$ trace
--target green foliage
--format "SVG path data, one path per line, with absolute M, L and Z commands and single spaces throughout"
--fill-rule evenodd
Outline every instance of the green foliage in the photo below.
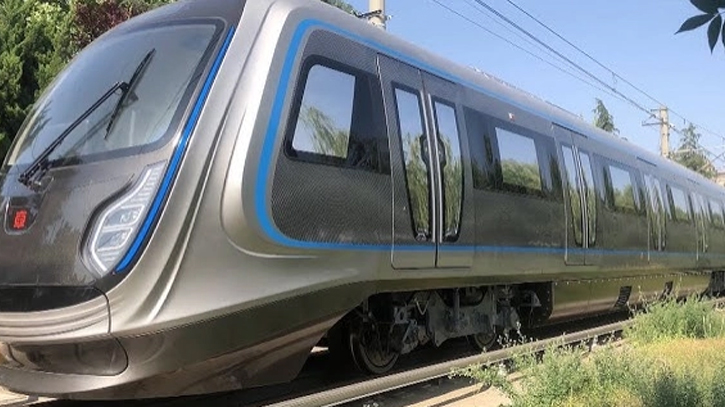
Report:
M 351 14 L 355 14 L 355 10 L 351 5 L 344 1 L 340 0 L 322 0 L 323 2 L 331 5 L 341 9 L 346 12 Z
M 597 127 L 611 133 L 618 133 L 618 129 L 615 127 L 613 114 L 612 116 L 601 99 L 597 98 L 595 99 L 596 105 L 593 111 L 595 115 L 594 123 L 596 127 Z
M 346 157 L 348 152 L 349 135 L 349 131 L 335 127 L 333 120 L 326 115 L 320 110 L 314 107 L 303 106 L 300 115 L 300 120 L 312 131 L 311 135 L 313 143 L 313 148 L 316 153 L 323 155 L 339 157 Z
M 724 12 L 719 9 L 725 9 L 725 0 L 690 0 L 693 5 L 702 13 L 689 18 L 682 24 L 676 34 L 683 32 L 690 31 L 709 23 L 707 30 L 707 37 L 709 46 L 712 53 L 719 40 L 725 45 L 725 27 L 723 24 L 722 14 Z
M 670 299 L 649 304 L 635 318 L 635 323 L 625 331 L 625 337 L 638 343 L 650 343 L 668 340 L 687 338 L 700 339 L 725 337 L 725 321 L 721 315 L 713 311 L 713 307 L 693 297 L 691 297 L 680 303 L 674 299 Z
M 707 157 L 699 142 L 701 134 L 696 132 L 696 127 L 691 124 L 683 131 L 683 137 L 680 147 L 670 156 L 673 160 L 690 169 L 703 175 L 708 178 L 713 178 L 716 174 L 715 168 Z
M 503 181 L 508 184 L 524 187 L 529 190 L 538 191 L 542 190 L 541 178 L 538 165 L 533 163 L 528 163 L 520 162 L 512 159 L 510 160 L 503 160 L 501 163 Z
M 428 227 L 429 223 L 429 200 L 428 173 L 425 165 L 424 152 L 420 142 L 422 134 L 415 134 L 407 133 L 402 136 L 406 175 L 411 209 L 416 231 L 427 234 L 431 232 Z
M 724 316 L 709 305 L 692 298 L 682 302 L 669 300 L 651 305 L 635 317 L 634 327 L 626 332 L 629 342 L 623 347 L 602 347 L 591 353 L 582 346 L 548 347 L 540 357 L 530 355 L 516 355 L 510 368 L 523 374 L 517 387 L 506 378 L 509 371 L 501 365 L 489 367 L 479 365 L 456 371 L 455 375 L 469 377 L 487 386 L 497 387 L 508 396 L 512 407 L 554 406 L 632 406 L 636 407 L 701 406 L 712 407 L 725 405 L 725 354 L 722 350 L 725 344 Z
M 30 106 L 70 57 L 66 49 L 70 32 L 69 8 L 63 1 L 25 0 L 3 0 L 0 4 L 0 81 L 3 85 L 0 89 L 0 153 L 4 154 L 8 144 L 21 125 Z

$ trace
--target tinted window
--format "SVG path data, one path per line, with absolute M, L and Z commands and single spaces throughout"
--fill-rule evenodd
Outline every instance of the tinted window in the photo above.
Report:
M 435 101 L 434 105 L 438 135 L 440 143 L 439 147 L 440 151 L 443 181 L 443 198 L 444 216 L 443 223 L 444 227 L 443 236 L 443 241 L 455 241 L 459 235 L 463 188 L 463 170 L 459 137 L 456 115 L 453 107 L 445 103 Z
M 681 189 L 674 187 L 669 187 L 672 198 L 673 207 L 673 211 L 672 215 L 673 219 L 683 221 L 688 221 L 690 218 L 690 213 L 686 195 Z
M 542 193 L 542 182 L 540 173 L 536 147 L 534 139 L 514 133 L 500 128 L 496 128 L 496 133 L 499 151 L 503 184 L 516 192 L 529 193 L 537 191 Z
M 355 77 L 317 64 L 309 72 L 303 96 L 302 103 L 293 139 L 293 148 L 297 151 L 314 153 L 322 155 L 343 158 L 347 157 L 352 119 L 355 82 Z
M 200 66 L 213 40 L 216 26 L 208 24 L 192 25 L 172 25 L 122 33 L 114 33 L 89 46 L 58 77 L 51 87 L 31 110 L 28 119 L 20 130 L 12 151 L 7 157 L 6 165 L 29 164 L 34 160 L 87 110 L 117 83 L 129 81 L 137 69 L 141 68 L 136 81 L 116 116 L 113 126 L 108 127 L 122 93 L 118 90 L 69 133 L 67 137 L 49 157 L 50 161 L 73 163 L 110 155 L 131 154 L 163 139 L 168 140 L 180 118 L 200 77 Z
M 473 184 L 476 189 L 486 189 L 491 188 L 496 184 L 495 179 L 494 164 L 494 152 L 491 140 L 491 128 L 489 125 L 489 118 L 485 115 L 469 108 L 465 108 L 466 125 L 470 146 L 473 171 Z
M 578 245 L 582 245 L 582 237 L 583 219 L 582 204 L 577 174 L 574 151 L 569 146 L 563 146 L 562 149 L 567 176 L 570 205 L 572 216 L 572 224 L 574 232 L 575 241 Z
M 720 227 L 725 226 L 723 222 L 723 213 L 721 204 L 718 201 L 710 200 L 710 205 L 711 217 L 713 225 Z
M 361 169 L 389 173 L 387 142 L 387 136 L 384 128 L 381 92 L 377 81 L 374 76 L 347 68 L 334 69 L 328 66 L 315 64 L 307 72 L 302 95 L 296 106 L 297 110 L 291 136 L 288 141 L 286 151 L 289 156 L 307 161 L 349 168 Z
M 664 230 L 665 226 L 664 217 L 664 206 L 659 182 L 655 178 L 648 174 L 645 174 L 645 182 L 648 193 L 652 225 L 651 230 L 651 236 L 655 249 L 662 251 L 664 243 Z
M 624 212 L 632 213 L 636 213 L 636 207 L 635 196 L 633 186 L 633 179 L 632 174 L 628 171 L 613 165 L 608 166 L 610 176 L 611 196 L 613 206 L 615 210 L 620 210 Z
M 704 198 L 699 194 L 693 193 L 690 198 L 693 205 L 693 208 L 698 217 L 704 217 L 704 222 L 710 223 L 711 219 L 710 214 L 706 206 L 706 202 Z
M 399 133 L 401 138 L 408 193 L 413 223 L 416 235 L 424 234 L 426 237 L 430 237 L 430 210 L 429 179 L 427 163 L 428 159 L 428 143 L 424 132 L 422 111 L 419 95 L 400 89 L 396 89 L 395 94 L 399 125 Z
M 585 200 L 588 216 L 588 228 L 589 244 L 593 245 L 596 240 L 597 211 L 596 202 L 596 194 L 593 174 L 592 165 L 588 153 L 580 151 L 579 156 L 584 178 L 583 180 L 584 184 L 583 186 L 585 193 Z

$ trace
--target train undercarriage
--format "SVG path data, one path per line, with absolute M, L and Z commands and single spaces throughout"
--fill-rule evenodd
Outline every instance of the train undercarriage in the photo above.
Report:
M 646 301 L 673 295 L 682 297 L 693 294 L 720 295 L 725 289 L 725 273 L 713 272 L 691 277 L 689 284 L 683 277 L 676 285 L 671 275 L 648 281 L 649 289 L 645 289 L 633 279 L 619 279 L 605 300 L 593 301 L 594 296 L 584 302 L 599 305 L 589 307 L 587 312 L 573 299 L 586 290 L 612 285 L 612 281 L 600 281 L 598 286 L 577 281 L 560 283 L 551 282 L 447 289 L 379 294 L 371 297 L 339 321 L 324 338 L 324 343 L 337 359 L 351 362 L 361 371 L 372 374 L 383 374 L 391 370 L 400 356 L 426 345 L 440 346 L 445 341 L 453 338 L 468 337 L 469 341 L 477 350 L 484 351 L 497 347 L 501 337 L 521 333 L 521 327 L 529 328 L 557 321 L 627 310 Z
M 331 353 L 342 359 L 351 359 L 360 370 L 373 374 L 383 374 L 392 369 L 399 357 L 427 344 L 439 346 L 447 340 L 462 337 L 469 337 L 476 348 L 483 350 L 494 348 L 500 335 L 546 320 L 551 309 L 549 300 L 542 303 L 538 291 L 546 292 L 547 283 L 528 286 L 505 286 L 473 287 L 413 292 L 381 294 L 371 297 L 341 320 L 327 335 L 326 341 Z

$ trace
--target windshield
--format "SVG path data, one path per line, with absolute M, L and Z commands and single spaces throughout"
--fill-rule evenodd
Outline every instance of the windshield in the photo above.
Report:
M 137 153 L 145 149 L 154 148 L 167 139 L 183 111 L 190 92 L 198 81 L 202 68 L 201 63 L 210 47 L 217 27 L 212 24 L 186 24 L 154 27 L 101 39 L 83 51 L 55 81 L 33 108 L 18 134 L 5 163 L 6 166 L 29 165 L 56 139 L 102 96 L 117 83 L 131 80 L 141 61 L 147 58 L 147 64 L 123 100 L 123 104 L 117 108 L 123 94 L 120 90 L 106 100 L 76 127 L 48 158 L 50 162 L 75 163 L 106 157 Z M 108 126 L 113 116 L 113 126 Z

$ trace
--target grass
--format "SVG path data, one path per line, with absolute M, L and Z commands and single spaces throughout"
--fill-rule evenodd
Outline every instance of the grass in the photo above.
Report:
M 589 354 L 585 348 L 577 346 L 551 346 L 539 355 L 517 355 L 509 366 L 472 366 L 454 374 L 470 377 L 486 385 L 497 387 L 510 398 L 512 407 L 550 406 L 555 407 L 613 407 L 617 406 L 638 407 L 673 407 L 687 406 L 708 407 L 725 406 L 725 323 L 724 314 L 693 298 L 680 302 L 669 300 L 653 304 L 635 316 L 634 324 L 623 333 L 627 341 L 626 346 L 601 348 Z M 517 388 L 508 381 L 507 375 L 512 369 L 524 373 Z

